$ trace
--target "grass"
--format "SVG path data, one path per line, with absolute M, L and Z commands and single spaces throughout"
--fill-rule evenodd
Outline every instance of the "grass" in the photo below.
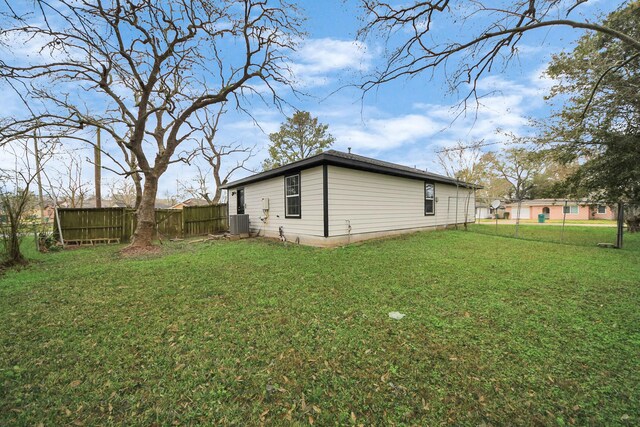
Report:
M 599 243 L 607 243 L 616 244 L 617 229 L 608 227 L 570 226 L 564 228 L 557 226 L 534 225 L 520 224 L 518 232 L 519 239 L 558 243 L 562 243 L 573 246 L 577 245 L 584 246 L 595 246 Z M 474 224 L 469 226 L 470 230 L 474 232 L 496 236 L 515 237 L 515 224 L 499 224 L 496 231 L 495 224 L 483 224 Z M 627 249 L 634 251 L 640 251 L 640 239 L 636 236 L 625 231 L 623 238 L 623 246 Z
M 424 233 L 329 250 L 295 246 L 257 240 L 165 245 L 162 255 L 135 259 L 121 257 L 115 245 L 40 255 L 32 267 L 6 273 L 0 280 L 0 425 L 195 424 L 438 425 L 445 424 L 638 425 L 640 410 L 640 254 L 637 236 L 630 236 L 628 250 L 607 250 L 522 240 L 458 231 Z M 390 310 L 407 314 L 401 321 L 388 318 Z

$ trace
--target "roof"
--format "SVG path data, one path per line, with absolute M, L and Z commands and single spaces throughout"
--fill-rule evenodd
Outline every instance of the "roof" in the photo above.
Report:
M 224 185 L 220 188 L 226 189 L 256 182 L 283 175 L 289 172 L 293 172 L 321 165 L 330 165 L 390 175 L 422 180 L 427 180 L 472 188 L 481 188 L 483 187 L 464 182 L 448 177 L 432 173 L 419 169 L 349 153 L 333 150 L 329 150 L 319 154 L 267 171 L 255 174 L 245 178 Z
M 542 206 L 549 205 L 553 206 L 558 205 L 564 205 L 565 201 L 570 204 L 591 205 L 600 204 L 604 202 L 592 201 L 585 199 L 531 199 L 529 200 L 522 200 L 521 204 L 524 206 Z M 519 203 L 517 201 L 509 203 L 506 203 L 506 206 L 515 206 Z
M 177 203 L 170 207 L 173 208 L 176 206 L 189 206 L 187 207 L 196 206 L 205 206 L 210 204 L 204 199 L 192 198 L 190 198 L 183 201 Z

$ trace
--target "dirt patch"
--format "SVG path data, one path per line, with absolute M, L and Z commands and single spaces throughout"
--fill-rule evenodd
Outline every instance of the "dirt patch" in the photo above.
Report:
M 159 246 L 150 246 L 144 247 L 128 246 L 120 251 L 120 254 L 125 257 L 141 257 L 151 255 L 156 255 L 162 253 L 162 248 Z

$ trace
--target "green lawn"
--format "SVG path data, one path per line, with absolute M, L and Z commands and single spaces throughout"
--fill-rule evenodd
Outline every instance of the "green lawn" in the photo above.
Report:
M 165 245 L 163 254 L 141 259 L 122 258 L 114 245 L 39 255 L 32 267 L 0 276 L 0 425 L 195 424 L 280 425 L 293 423 L 323 425 L 531 425 L 637 425 L 640 421 L 640 236 L 629 236 L 628 250 L 612 250 L 506 238 L 472 232 L 448 231 L 418 234 L 335 249 L 319 249 L 254 240 Z M 407 314 L 401 321 L 388 318 L 390 310 Z
M 534 225 L 520 224 L 518 231 L 518 237 L 521 239 L 560 243 L 570 245 L 595 246 L 599 243 L 607 243 L 616 244 L 617 228 L 605 227 L 573 226 L 566 226 L 563 231 L 562 227 L 553 225 Z M 515 224 L 499 224 L 497 230 L 495 224 L 489 224 L 481 223 L 469 225 L 470 230 L 476 232 L 496 236 L 515 237 Z M 631 234 L 625 232 L 623 236 L 623 246 L 627 249 L 634 251 L 640 251 L 640 238 Z

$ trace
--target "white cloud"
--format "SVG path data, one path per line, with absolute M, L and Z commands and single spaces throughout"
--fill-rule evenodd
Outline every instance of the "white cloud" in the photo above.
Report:
M 294 61 L 290 66 L 298 87 L 304 88 L 327 85 L 335 80 L 335 74 L 344 71 L 365 71 L 369 68 L 371 59 L 367 51 L 367 47 L 363 42 L 328 38 L 305 40 L 294 56 Z
M 354 126 L 354 121 L 349 120 L 348 122 L 331 126 L 331 132 L 337 139 L 340 145 L 346 145 L 358 149 L 381 151 L 397 148 L 403 145 L 417 142 L 436 133 L 441 127 L 437 122 L 425 115 L 415 114 L 409 114 L 393 117 L 372 119 Z

